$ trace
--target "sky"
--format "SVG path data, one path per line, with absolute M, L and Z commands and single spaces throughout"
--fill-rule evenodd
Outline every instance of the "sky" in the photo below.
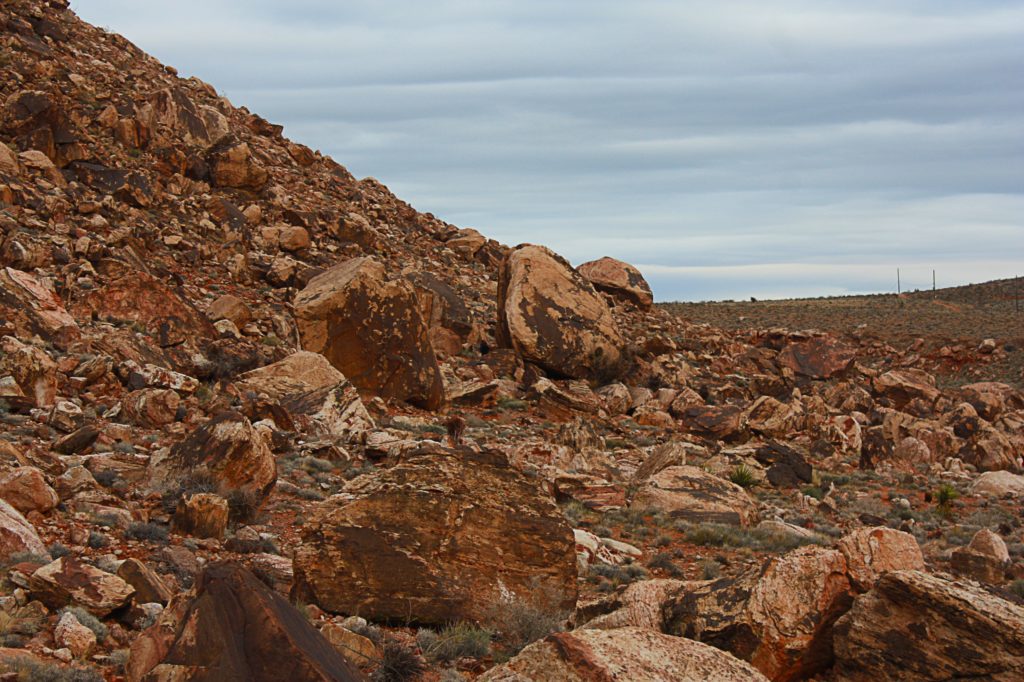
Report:
M 233 102 L 285 127 L 285 136 L 328 154 L 358 177 L 373 176 L 418 209 L 509 244 L 543 243 L 577 264 L 606 255 L 633 263 L 645 274 L 659 301 L 819 296 L 894 291 L 899 267 L 903 290 L 931 287 L 933 269 L 940 287 L 1024 275 L 1024 0 L 632 0 L 488 0 L 290 0 L 71 0 L 81 18 L 123 35 L 185 76 L 200 76 Z

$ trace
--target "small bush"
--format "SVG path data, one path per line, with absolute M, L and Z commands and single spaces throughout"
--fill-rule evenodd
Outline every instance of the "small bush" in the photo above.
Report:
M 754 487 L 757 483 L 754 472 L 746 464 L 738 464 L 729 475 L 729 480 L 740 487 L 747 488 Z
M 500 634 L 501 644 L 509 656 L 517 654 L 528 645 L 554 632 L 561 631 L 568 614 L 559 610 L 560 597 L 556 590 L 535 581 L 532 587 L 530 599 L 517 598 L 496 601 L 486 608 L 485 623 L 493 631 Z
M 392 637 L 386 637 L 383 642 L 381 649 L 382 654 L 381 663 L 371 676 L 372 682 L 408 682 L 418 679 L 427 669 L 425 663 L 414 650 Z
M 58 542 L 49 546 L 48 549 L 51 559 L 55 560 L 71 553 L 71 550 L 62 544 Z
M 93 531 L 90 531 L 87 543 L 88 546 L 93 549 L 102 549 L 110 544 L 109 538 L 104 534 Z
M 580 501 L 572 500 L 561 507 L 562 512 L 566 519 L 574 528 L 579 527 L 581 521 L 591 512 Z
M 604 579 L 611 583 L 612 588 L 621 585 L 627 585 L 638 580 L 645 579 L 648 575 L 646 570 L 642 566 L 635 564 L 611 565 L 595 563 L 590 565 L 590 575 L 594 582 L 600 582 L 600 579 Z
M 109 488 L 114 486 L 118 479 L 118 474 L 116 471 L 109 469 L 105 469 L 93 473 L 93 477 L 101 486 Z
M 463 658 L 470 658 L 479 659 L 489 655 L 492 633 L 487 630 L 465 622 L 461 622 L 446 627 L 438 632 L 422 628 L 417 634 L 417 642 L 426 657 L 432 661 L 448 663 Z
M 149 523 L 133 522 L 124 533 L 124 538 L 142 541 L 150 541 L 164 543 L 168 542 L 168 531 L 166 527 L 155 523 Z
M 502 410 L 515 411 L 519 411 L 526 410 L 528 406 L 527 402 L 525 401 L 508 397 L 502 397 L 498 399 L 497 404 L 498 408 Z
M 1013 581 L 1008 585 L 1007 589 L 1013 594 L 1024 601 L 1024 579 L 1018 579 Z
M 720 577 L 721 573 L 721 566 L 717 561 L 711 560 L 706 560 L 700 563 L 701 575 L 702 580 L 714 580 Z
M 4 663 L 0 668 L 6 668 L 6 672 L 17 672 L 17 682 L 104 682 L 103 677 L 95 668 L 65 668 L 56 664 L 24 658 L 15 658 Z
M 228 503 L 230 520 L 234 523 L 247 523 L 253 521 L 259 512 L 261 501 L 260 497 L 255 491 L 244 489 L 236 489 L 226 493 L 225 498 Z
M 75 606 L 69 606 L 61 609 L 60 613 L 71 613 L 84 626 L 93 632 L 96 637 L 98 643 L 102 643 L 106 638 L 108 634 L 108 627 L 103 623 L 94 615 L 83 608 Z
M 746 529 L 730 525 L 707 523 L 692 525 L 682 523 L 677 528 L 683 532 L 686 541 L 697 545 L 715 547 L 744 547 L 759 551 L 784 552 L 806 545 L 822 544 L 823 540 L 815 538 L 807 538 L 787 533 L 756 528 Z

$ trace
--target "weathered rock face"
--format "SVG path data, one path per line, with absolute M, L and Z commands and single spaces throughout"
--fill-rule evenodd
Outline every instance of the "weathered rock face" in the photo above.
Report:
M 477 617 L 500 598 L 531 597 L 541 588 L 553 594 L 552 608 L 572 609 L 577 595 L 574 535 L 552 500 L 541 494 L 534 483 L 509 466 L 503 454 L 436 448 L 414 451 L 392 468 L 352 480 L 344 492 L 323 502 L 302 531 L 302 543 L 295 553 L 295 596 L 312 601 L 328 611 L 359 615 L 372 620 L 405 620 L 438 624 Z
M 649 286 L 641 273 L 633 266 L 621 261 L 608 257 L 603 258 L 578 265 L 577 271 L 593 285 L 596 290 L 605 292 L 616 298 L 631 302 L 644 310 L 650 309 L 653 304 L 653 295 Z
M 665 628 L 665 605 L 670 598 L 686 588 L 686 583 L 676 580 L 666 579 L 640 580 L 631 584 L 623 591 L 609 598 L 605 607 L 600 614 L 586 621 L 581 627 L 589 629 L 610 629 L 624 627 L 641 627 L 662 632 Z M 578 609 L 577 618 L 579 623 L 580 612 Z
M 197 493 L 178 501 L 173 520 L 173 525 L 177 532 L 201 538 L 210 538 L 221 539 L 226 529 L 229 515 L 228 501 L 217 495 L 209 493 Z
M 19 337 L 28 338 L 35 334 L 46 340 L 52 340 L 62 348 L 80 336 L 80 330 L 75 320 L 66 310 L 51 284 L 29 273 L 9 267 L 0 269 L 0 314 L 13 325 Z
M 84 563 L 79 559 L 69 556 L 65 556 L 37 569 L 29 579 L 29 586 L 32 596 L 45 604 L 52 609 L 57 609 L 70 604 L 81 606 L 97 616 L 102 617 L 126 604 L 133 594 L 135 590 L 121 578 Z
M 780 366 L 791 369 L 795 374 L 813 379 L 829 379 L 846 371 L 853 363 L 855 356 L 855 349 L 844 344 L 831 337 L 815 337 L 805 341 L 789 344 L 778 353 L 777 361 Z
M 698 405 L 685 408 L 678 413 L 681 424 L 689 432 L 700 437 L 713 440 L 720 440 L 728 442 L 744 442 L 749 436 L 747 430 L 743 412 L 739 407 L 732 405 L 715 406 L 705 405 Z
M 166 605 L 174 595 L 160 576 L 153 571 L 148 565 L 134 558 L 128 558 L 118 567 L 117 575 L 130 585 L 135 591 L 134 598 L 137 603 L 158 603 Z
M 39 537 L 34 527 L 22 516 L 20 512 L 4 500 L 0 498 L 0 560 L 5 560 L 14 554 L 26 552 L 43 556 L 48 556 L 46 547 Z
M 345 682 L 365 679 L 285 598 L 274 592 L 243 567 L 230 563 L 213 564 L 201 574 L 193 590 L 175 599 L 155 624 L 140 635 L 132 645 L 126 669 L 127 679 L 131 682 L 166 680 L 251 680 L 255 682 L 314 680 Z
M 710 522 L 744 526 L 750 525 L 757 521 L 757 506 L 743 488 L 729 481 L 692 466 L 670 466 L 647 478 L 640 486 L 630 502 L 631 507 L 660 509 L 672 516 L 696 523 Z
M 890 400 L 897 409 L 901 409 L 913 400 L 920 399 L 927 403 L 933 403 L 940 393 L 936 387 L 934 377 L 921 370 L 915 369 L 903 369 L 889 371 L 875 379 L 873 386 L 875 393 Z
M 471 343 L 480 337 L 468 308 L 456 291 L 439 277 L 426 272 L 415 272 L 405 275 L 415 288 L 422 318 L 428 327 L 431 344 L 435 351 L 450 356 L 458 353 L 465 343 Z
M 174 446 L 163 461 L 152 463 L 158 477 L 192 472 L 199 468 L 207 469 L 225 490 L 244 490 L 255 494 L 261 502 L 269 493 L 276 481 L 276 462 L 268 444 L 268 435 L 262 430 L 253 426 L 244 416 L 234 412 L 223 412 L 198 428 L 183 441 Z
M 266 395 L 280 402 L 294 418 L 306 418 L 310 423 L 302 430 L 346 439 L 374 428 L 374 423 L 352 384 L 320 354 L 307 351 L 298 351 L 280 361 L 240 375 L 235 384 L 240 391 Z
M 180 401 L 180 396 L 175 390 L 146 388 L 131 393 L 122 400 L 123 410 L 126 418 L 133 424 L 149 428 L 163 426 L 175 421 Z
M 924 570 L 924 558 L 916 539 L 911 534 L 884 527 L 876 527 L 857 530 L 843 537 L 836 546 L 846 559 L 849 578 L 854 587 L 861 591 L 869 590 L 883 573 L 895 570 Z
M 992 471 L 981 474 L 974 482 L 971 490 L 972 494 L 999 497 L 1024 497 L 1024 476 L 1007 471 Z
M 212 183 L 215 187 L 223 187 L 243 189 L 259 192 L 266 184 L 270 176 L 264 167 L 255 159 L 248 143 L 228 138 L 211 149 L 208 155 L 209 172 Z
M 13 337 L 5 336 L 0 339 L 0 374 L 11 376 L 17 385 L 20 394 L 28 404 L 38 407 L 48 407 L 53 405 L 56 400 L 57 390 L 57 365 L 46 352 L 39 348 L 21 342 Z
M 982 679 L 1007 682 L 1024 678 L 1024 607 L 993 595 L 974 583 L 963 581 L 952 582 L 941 577 L 917 571 L 896 571 L 882 576 L 871 591 L 857 598 L 849 612 L 836 623 L 834 634 L 837 679 L 864 682 L 885 679 L 918 680 Z
M 507 663 L 487 671 L 479 680 L 489 682 L 525 682 L 545 680 L 565 682 L 582 682 L 624 680 L 635 682 L 761 682 L 767 679 L 748 664 L 720 650 L 692 640 L 663 634 L 644 628 L 627 627 L 607 630 L 578 630 L 566 633 L 557 633 L 531 645 Z
M 832 661 L 831 628 L 837 617 L 848 608 L 852 594 L 844 557 L 839 551 L 815 547 L 805 547 L 771 560 L 761 572 L 754 571 L 734 580 L 722 579 L 681 593 L 666 605 L 668 631 L 721 648 L 752 664 L 769 678 L 775 680 L 801 679 L 826 669 Z
M 419 313 L 415 293 L 410 283 L 403 279 L 388 280 L 383 265 L 371 258 L 353 258 L 312 279 L 295 299 L 296 320 L 304 349 L 322 354 L 362 392 L 406 401 L 433 411 L 444 402 L 444 389 L 436 358 L 428 336 L 428 330 Z
M 535 363 L 556 376 L 592 380 L 608 380 L 619 372 L 624 344 L 608 306 L 589 283 L 563 259 L 543 246 L 523 245 L 511 251 L 501 265 L 498 283 L 498 314 L 497 337 L 499 345 L 513 348 L 524 360 Z

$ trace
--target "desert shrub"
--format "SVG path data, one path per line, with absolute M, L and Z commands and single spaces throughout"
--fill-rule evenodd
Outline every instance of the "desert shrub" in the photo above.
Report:
M 381 663 L 371 676 L 372 682 L 408 682 L 419 678 L 426 670 L 426 666 L 423 660 L 413 649 L 392 637 L 385 637 L 381 647 Z
M 358 624 L 346 625 L 345 627 L 354 633 L 362 636 L 372 641 L 375 645 L 382 646 L 384 639 L 384 632 L 378 626 L 368 623 L 364 625 Z
M 705 523 L 693 525 L 683 523 L 679 525 L 679 530 L 683 532 L 686 541 L 696 545 L 716 547 L 744 547 L 758 551 L 785 552 L 801 546 L 813 544 L 822 544 L 823 540 L 813 537 L 807 538 L 792 534 L 767 529 L 753 528 L 743 528 L 722 524 Z
M 714 580 L 720 577 L 721 573 L 721 565 L 716 561 L 710 559 L 702 561 L 699 565 L 701 572 L 701 578 L 704 580 Z
M 572 500 L 562 506 L 561 510 L 567 521 L 574 527 L 579 527 L 581 521 L 591 512 L 582 503 L 576 500 Z
M 647 571 L 641 566 L 637 564 L 612 565 L 595 563 L 590 565 L 589 569 L 592 582 L 598 582 L 607 581 L 613 588 L 622 585 L 627 585 L 638 580 L 647 578 Z
M 944 516 L 948 516 L 952 514 L 953 502 L 960 497 L 959 493 L 954 486 L 948 483 L 943 483 L 938 488 L 934 496 L 936 507 L 939 513 Z
M 230 491 L 224 496 L 227 501 L 229 509 L 229 519 L 234 523 L 247 523 L 254 520 L 259 511 L 261 500 L 259 495 L 254 491 L 246 489 L 235 489 Z
M 498 399 L 497 404 L 498 408 L 502 410 L 515 411 L 521 411 L 527 409 L 528 405 L 526 401 L 512 398 L 506 396 Z
M 58 542 L 48 546 L 48 550 L 50 557 L 54 560 L 70 554 L 71 550 L 62 544 Z
M 745 488 L 754 487 L 757 483 L 753 470 L 745 464 L 738 464 L 729 475 L 729 480 L 735 484 Z
M 674 578 L 682 573 L 678 566 L 674 563 L 672 554 L 668 552 L 659 552 L 647 561 L 647 569 L 662 570 L 669 572 Z
M 96 637 L 98 643 L 102 643 L 106 639 L 108 632 L 107 626 L 91 613 L 85 609 L 77 606 L 69 606 L 60 610 L 60 614 L 67 613 L 71 613 L 84 626 L 93 632 Z
M 168 532 L 167 528 L 159 524 L 149 522 L 145 523 L 137 522 L 132 522 L 124 533 L 124 538 L 142 541 L 150 541 L 164 543 L 168 542 Z
M 118 479 L 118 473 L 111 469 L 105 469 L 93 473 L 93 477 L 101 486 L 109 488 L 114 486 Z
M 530 591 L 530 598 L 499 599 L 487 606 L 485 610 L 484 624 L 499 636 L 502 647 L 510 658 L 530 644 L 554 632 L 562 630 L 568 614 L 559 609 L 560 597 L 556 590 L 535 580 Z
M 297 488 L 294 494 L 301 499 L 319 501 L 325 498 L 324 494 L 313 488 Z
M 1016 579 L 1009 584 L 1007 588 L 1009 592 L 1021 599 L 1024 600 L 1024 579 Z
M 102 674 L 94 668 L 65 668 L 52 663 L 25 658 L 14 658 L 13 660 L 7 661 L 0 667 L 6 668 L 5 672 L 17 673 L 16 682 L 104 682 Z
M 427 629 L 421 629 L 417 634 L 417 643 L 428 660 L 447 663 L 463 658 L 483 658 L 490 653 L 492 632 L 467 622 L 460 622 L 448 626 L 437 632 Z
M 110 544 L 109 538 L 104 534 L 93 531 L 90 531 L 87 543 L 88 546 L 93 549 L 102 549 Z

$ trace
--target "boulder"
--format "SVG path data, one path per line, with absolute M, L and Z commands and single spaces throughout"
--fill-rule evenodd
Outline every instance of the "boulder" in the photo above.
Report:
M 739 407 L 732 405 L 715 406 L 709 405 L 696 405 L 676 411 L 682 425 L 688 432 L 705 439 L 732 442 L 741 442 L 749 438 L 743 412 Z
M 241 298 L 227 294 L 219 297 L 211 303 L 207 311 L 207 315 L 211 321 L 230 320 L 240 329 L 253 320 L 252 313 L 248 305 Z
M 50 282 L 27 272 L 4 266 L 0 271 L 0 316 L 12 324 L 17 335 L 26 339 L 38 335 L 45 340 L 53 341 L 58 347 L 65 347 L 79 337 L 81 332 L 74 318 L 69 314 Z
M 5 561 L 14 554 L 29 553 L 45 557 L 48 556 L 48 551 L 36 531 L 33 525 L 26 520 L 19 511 L 4 500 L 0 498 L 0 561 Z
M 876 395 L 886 398 L 898 409 L 902 409 L 915 400 L 921 400 L 927 403 L 933 403 L 941 393 L 936 387 L 934 377 L 920 369 L 907 369 L 891 370 L 874 379 L 873 388 Z
M 428 337 L 428 329 L 420 315 L 413 286 L 404 279 L 387 280 L 385 267 L 370 257 L 350 259 L 313 278 L 295 298 L 295 314 L 303 349 L 323 355 L 363 393 L 406 401 L 426 409 L 435 410 L 444 402 L 444 388 L 436 358 Z
M 1024 678 L 1024 606 L 1002 599 L 970 581 L 954 581 L 919 571 L 894 571 L 882 576 L 871 591 L 857 597 L 848 613 L 838 620 L 834 629 L 835 673 L 837 679 L 853 682 L 873 682 L 877 680 L 923 680 L 980 679 L 1007 682 Z
M 179 395 L 176 391 L 169 389 L 145 388 L 130 393 L 122 399 L 123 414 L 130 423 L 141 427 L 152 428 L 165 426 L 176 421 L 178 409 L 181 402 Z
M 729 481 L 709 473 L 697 467 L 684 465 L 667 467 L 645 479 L 638 487 L 630 502 L 632 508 L 652 508 L 660 510 L 673 517 L 696 523 L 719 523 L 740 526 L 747 526 L 757 522 L 757 505 L 743 488 Z
M 99 617 L 103 617 L 128 603 L 134 593 L 134 589 L 122 579 L 83 562 L 78 558 L 69 555 L 57 559 L 37 569 L 29 578 L 29 589 L 33 597 L 52 609 L 58 609 L 68 605 L 80 606 Z
M 207 155 L 211 182 L 214 187 L 235 188 L 259 192 L 266 184 L 269 178 L 268 172 L 254 157 L 251 149 L 248 144 L 229 137 L 213 147 Z
M 654 579 L 635 582 L 627 586 L 626 589 L 610 598 L 600 614 L 586 621 L 580 627 L 590 629 L 610 629 L 624 627 L 641 627 L 662 632 L 665 628 L 665 606 L 668 600 L 686 587 L 686 583 L 678 580 L 664 579 Z
M 173 593 L 160 576 L 156 573 L 145 563 L 135 558 L 128 558 L 117 568 L 117 576 L 121 578 L 135 590 L 134 599 L 136 603 L 158 603 L 166 605 L 173 596 Z
M 186 498 L 182 497 L 178 502 L 173 519 L 173 527 L 177 532 L 200 538 L 210 538 L 219 539 L 223 538 L 228 523 L 229 509 L 227 501 L 218 495 L 210 493 L 196 493 Z
M 351 438 L 375 427 L 374 421 L 367 411 L 353 385 L 320 354 L 307 351 L 299 351 L 277 362 L 240 375 L 234 384 L 240 391 L 266 395 L 280 402 L 295 420 L 309 422 L 297 425 L 305 432 L 342 438 Z
M 273 591 L 238 563 L 214 563 L 201 573 L 192 590 L 175 598 L 155 624 L 143 632 L 132 644 L 125 670 L 128 682 L 155 682 L 162 680 L 249 680 L 253 682 L 275 682 L 279 680 L 349 682 L 361 681 L 366 678 L 340 654 L 287 599 Z
M 34 467 L 27 466 L 14 469 L 0 476 L 0 496 L 21 513 L 26 514 L 33 511 L 42 513 L 46 513 L 56 507 L 60 500 L 55 490 L 49 485 L 43 472 Z
M 320 632 L 336 649 L 339 653 L 352 663 L 360 667 L 373 665 L 382 658 L 381 650 L 373 641 L 346 628 L 334 622 L 328 622 L 321 628 Z
M 653 295 L 649 286 L 641 273 L 633 266 L 621 261 L 608 257 L 604 257 L 597 260 L 584 263 L 577 267 L 577 271 L 599 291 L 607 293 L 617 299 L 630 302 L 643 310 L 649 310 L 653 304 Z
M 539 366 L 554 376 L 605 382 L 620 373 L 624 342 L 606 303 L 590 284 L 563 259 L 545 247 L 530 245 L 521 245 L 510 252 L 500 266 L 498 281 L 498 321 L 496 335 L 499 346 L 512 348 L 525 360 Z
M 54 640 L 58 647 L 63 647 L 69 649 L 75 658 L 84 658 L 91 653 L 97 642 L 96 636 L 92 630 L 81 624 L 75 615 L 70 612 L 65 612 L 61 616 L 54 629 Z
M 846 562 L 841 551 L 819 547 L 804 547 L 768 561 L 762 569 L 748 572 L 736 578 L 696 584 L 692 589 L 681 591 L 666 604 L 666 624 L 668 632 L 711 644 L 751 663 L 767 677 L 773 680 L 805 679 L 828 668 L 832 661 L 831 630 L 833 623 L 849 607 L 852 591 L 846 572 Z
M 720 650 L 693 640 L 671 636 L 641 627 L 626 627 L 606 630 L 586 629 L 554 634 L 529 646 L 508 662 L 489 670 L 478 678 L 481 682 L 529 682 L 534 681 L 585 682 L 623 680 L 636 682 L 767 682 L 765 677 L 748 664 Z
M 986 495 L 1001 498 L 1007 496 L 1018 498 L 1024 497 L 1024 476 L 1007 471 L 989 471 L 981 474 L 972 484 L 971 491 L 973 495 Z
M 845 372 L 851 367 L 856 355 L 856 349 L 838 341 L 832 337 L 822 336 L 788 344 L 778 353 L 777 361 L 780 366 L 792 370 L 795 374 L 812 379 L 823 380 L 832 378 Z
M 57 399 L 58 365 L 43 349 L 26 344 L 11 336 L 5 336 L 0 339 L 0 376 L 7 375 L 12 377 L 29 404 L 38 407 L 52 407 Z
M 351 480 L 342 493 L 322 502 L 302 529 L 300 545 L 294 554 L 295 588 L 292 596 L 313 602 L 328 611 L 360 615 L 368 619 L 437 624 L 479 617 L 500 599 L 529 598 L 539 593 L 550 594 L 550 608 L 572 610 L 577 594 L 574 534 L 551 498 L 542 494 L 534 482 L 511 467 L 503 454 L 433 446 L 405 454 L 396 466 Z
M 222 412 L 196 429 L 184 440 L 172 447 L 164 458 L 150 462 L 156 479 L 192 473 L 201 468 L 209 472 L 223 491 L 241 490 L 252 494 L 262 503 L 276 482 L 276 463 L 269 446 L 269 434 L 265 428 L 257 428 L 243 416 L 235 412 Z
M 837 547 L 846 559 L 848 576 L 854 588 L 862 592 L 871 589 L 882 574 L 895 570 L 924 570 L 925 566 L 923 554 L 917 541 L 912 534 L 884 527 L 858 529 L 845 536 L 837 543 Z

